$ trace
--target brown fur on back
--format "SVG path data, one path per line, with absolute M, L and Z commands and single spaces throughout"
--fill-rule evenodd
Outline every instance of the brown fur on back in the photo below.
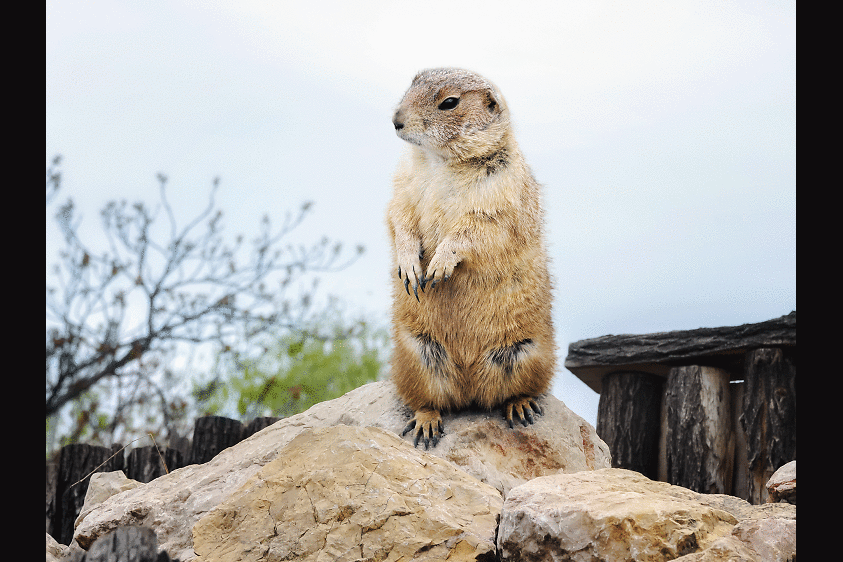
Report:
M 394 193 L 388 208 L 387 221 L 395 261 L 393 293 L 392 332 L 394 347 L 391 363 L 393 380 L 402 399 L 413 409 L 454 410 L 474 405 L 490 409 L 518 396 L 535 397 L 548 391 L 555 368 L 555 347 L 551 314 L 551 284 L 544 238 L 541 193 L 512 135 L 507 105 L 495 86 L 480 76 L 460 69 L 435 69 L 419 73 L 397 109 L 394 120 L 398 135 L 411 144 L 394 177 Z M 447 110 L 439 109 L 448 97 L 459 97 L 458 106 Z M 418 283 L 418 301 L 412 291 Z M 401 279 L 395 274 L 401 267 Z

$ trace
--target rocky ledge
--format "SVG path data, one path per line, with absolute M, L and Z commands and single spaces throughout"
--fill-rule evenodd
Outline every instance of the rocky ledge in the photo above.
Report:
M 48 559 L 81 559 L 83 552 L 121 526 L 139 526 L 153 529 L 161 552 L 179 561 L 322 560 L 446 560 L 457 561 L 530 560 L 713 560 L 782 561 L 795 559 L 795 505 L 784 503 L 755 506 L 732 496 L 702 494 L 648 479 L 636 472 L 610 468 L 608 451 L 591 426 L 550 395 L 539 402 L 546 413 L 531 426 L 509 429 L 498 412 L 465 412 L 444 417 L 446 434 L 435 449 L 425 451 L 397 435 L 411 416 L 388 381 L 368 384 L 342 397 L 280 421 L 223 452 L 206 464 L 186 466 L 147 484 L 128 484 L 121 472 L 95 475 L 69 549 L 48 541 Z M 792 481 L 795 495 L 795 466 Z

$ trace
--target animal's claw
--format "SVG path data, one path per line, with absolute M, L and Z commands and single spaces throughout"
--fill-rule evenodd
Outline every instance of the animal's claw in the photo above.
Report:
M 407 424 L 402 432 L 402 436 L 413 430 L 413 444 L 416 448 L 421 440 L 425 445 L 425 449 L 429 449 L 431 445 L 435 448 L 444 433 L 442 420 L 438 411 L 424 408 L 417 411 L 414 418 Z
M 402 432 L 402 437 L 411 430 L 415 427 L 416 423 L 415 417 L 406 425 Z
M 516 415 L 518 420 L 525 427 L 535 423 L 535 415 L 543 415 L 543 411 L 534 398 L 526 397 L 519 397 L 509 400 L 504 407 L 504 415 L 508 423 L 510 428 L 514 428 L 514 419 Z
M 402 273 L 402 267 L 399 265 L 398 269 L 399 279 L 403 279 L 403 284 L 408 295 L 410 295 L 410 290 L 411 278 L 410 271 L 405 269 Z M 415 272 L 415 265 L 412 268 L 412 281 L 413 293 L 418 301 L 420 302 L 418 295 L 419 280 Z M 424 288 L 422 285 L 422 289 L 424 292 Z

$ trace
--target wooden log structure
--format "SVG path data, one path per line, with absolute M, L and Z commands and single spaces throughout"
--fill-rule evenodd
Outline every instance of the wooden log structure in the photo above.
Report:
M 183 455 L 180 450 L 164 447 L 159 450 L 155 445 L 134 448 L 129 452 L 126 462 L 126 474 L 128 478 L 141 482 L 147 483 L 158 477 L 185 465 Z
M 197 419 L 194 426 L 194 432 L 190 457 L 188 464 L 201 464 L 209 461 L 223 450 L 238 443 L 242 440 L 244 426 L 240 421 L 220 416 L 206 416 Z
M 62 448 L 59 457 L 56 478 L 54 512 L 52 516 L 53 525 L 50 534 L 61 544 L 69 545 L 72 539 L 75 520 L 81 512 L 90 479 L 86 477 L 97 468 L 96 472 L 107 472 L 124 469 L 124 456 L 119 453 L 106 462 L 113 455 L 121 449 L 121 445 L 114 445 L 110 448 L 81 444 L 71 444 Z
M 637 471 L 652 479 L 658 479 L 658 441 L 661 423 L 660 412 L 664 382 L 661 377 L 647 373 L 621 371 L 606 375 L 603 382 L 603 389 L 598 406 L 597 433 L 609 446 L 612 453 L 612 466 L 618 468 L 626 468 Z
M 206 462 L 225 449 L 281 419 L 277 417 L 257 417 L 244 427 L 238 420 L 213 416 L 206 416 L 195 421 L 193 445 L 190 439 L 171 434 L 169 447 L 160 447 L 161 457 L 154 445 L 138 447 L 125 454 L 120 444 L 104 447 L 82 444 L 64 445 L 46 464 L 46 531 L 61 544 L 68 544 L 72 538 L 73 525 L 82 508 L 90 479 L 86 477 L 98 466 L 105 462 L 96 472 L 106 472 L 121 470 L 130 478 L 145 483 L 188 464 L 191 459 L 191 455 L 195 455 L 194 463 Z M 127 536 L 113 538 L 118 546 L 127 540 L 144 542 L 144 537 L 127 530 Z M 165 470 L 161 455 L 166 466 Z
M 604 375 L 619 371 L 634 371 L 651 373 L 666 378 L 671 367 L 697 364 L 722 368 L 728 371 L 734 379 L 743 379 L 744 355 L 747 350 L 761 348 L 792 348 L 795 352 L 796 342 L 796 312 L 764 322 L 733 327 L 707 328 L 640 335 L 609 335 L 570 343 L 565 366 L 597 393 L 602 393 L 602 379 Z
M 664 474 L 661 475 L 665 481 L 704 493 L 728 494 L 732 492 L 732 480 L 734 449 L 734 439 L 731 420 L 731 403 L 729 389 L 729 373 L 721 368 L 694 366 L 672 367 L 665 386 L 664 403 L 665 420 L 664 427 Z
M 746 464 L 749 473 L 747 479 L 749 500 L 753 503 L 765 503 L 767 498 L 766 482 L 779 467 L 796 458 L 796 354 L 786 353 L 782 349 L 761 348 L 747 353 L 745 369 L 745 388 L 741 403 L 740 426 L 745 433 L 748 446 Z
M 58 475 L 58 459 L 57 456 L 46 461 L 46 532 L 51 533 L 54 528 L 56 497 L 56 491 Z
M 731 493 L 757 504 L 766 500 L 765 481 L 781 465 L 795 459 L 796 439 L 795 373 L 796 357 L 796 311 L 782 317 L 757 324 L 637 335 L 605 336 L 571 343 L 565 366 L 600 395 L 596 432 L 609 444 L 615 466 L 632 469 L 667 482 L 710 493 Z
M 252 435 L 265 428 L 268 427 L 281 419 L 280 417 L 256 417 L 244 427 L 242 439 L 243 438 L 244 440 Z

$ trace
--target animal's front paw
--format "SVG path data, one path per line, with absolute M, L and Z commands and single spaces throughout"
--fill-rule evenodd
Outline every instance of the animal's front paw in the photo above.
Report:
M 513 418 L 516 416 L 525 428 L 529 424 L 533 424 L 535 420 L 535 415 L 542 415 L 543 412 L 536 402 L 535 398 L 523 396 L 510 399 L 503 406 L 504 416 L 508 422 L 510 428 L 514 428 Z
M 419 442 L 423 438 L 426 450 L 430 443 L 434 448 L 438 443 L 439 439 L 444 435 L 443 424 L 439 411 L 426 408 L 421 408 L 415 412 L 415 416 L 405 427 L 402 433 L 403 436 L 412 430 L 414 435 L 413 444 L 415 448 Z
M 420 283 L 423 292 L 425 284 L 422 275 L 423 273 L 418 254 L 407 253 L 399 257 L 398 276 L 403 282 L 408 295 L 410 294 L 409 289 L 411 285 L 417 301 L 419 301 L 418 290 Z
M 447 281 L 453 274 L 455 268 L 461 260 L 457 251 L 444 244 L 438 247 L 428 266 L 426 274 L 424 279 L 424 283 L 431 283 L 431 288 L 435 287 L 436 283 Z

